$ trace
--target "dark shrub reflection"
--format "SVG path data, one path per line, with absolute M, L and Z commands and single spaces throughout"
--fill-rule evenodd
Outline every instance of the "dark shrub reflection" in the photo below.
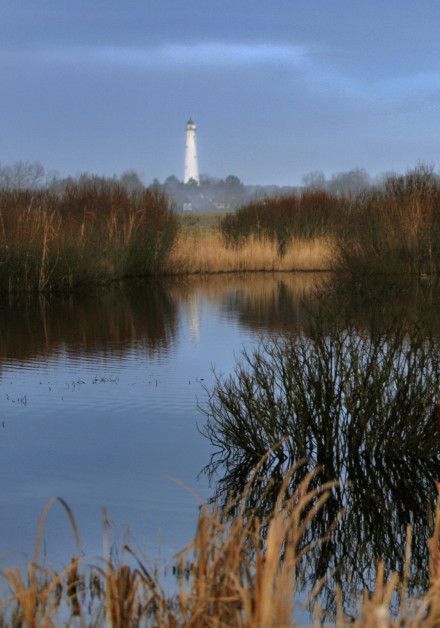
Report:
M 281 481 L 288 467 L 301 460 L 305 461 L 292 478 L 292 492 L 310 468 L 321 468 L 316 483 L 340 478 L 341 484 L 333 490 L 332 497 L 315 519 L 306 544 L 330 532 L 326 541 L 312 549 L 302 567 L 303 585 L 309 589 L 325 576 L 326 581 L 321 592 L 321 602 L 328 611 L 335 611 L 334 592 L 337 584 L 341 587 L 348 612 L 359 592 L 373 583 L 376 559 L 383 561 L 387 570 L 402 571 L 407 525 L 413 525 L 412 567 L 410 585 L 412 591 L 425 587 L 428 575 L 427 541 L 430 534 L 430 516 L 436 500 L 435 482 L 440 476 L 439 412 L 440 342 L 414 325 L 373 329 L 361 331 L 353 326 L 340 327 L 336 322 L 316 320 L 307 332 L 263 341 L 254 353 L 244 353 L 231 378 L 218 377 L 204 409 L 207 419 L 204 432 L 217 448 L 207 472 L 222 474 L 214 497 L 223 505 L 246 486 L 253 468 L 268 450 L 272 450 L 250 490 L 247 505 L 265 518 L 269 516 Z M 331 529 L 342 508 L 346 513 Z

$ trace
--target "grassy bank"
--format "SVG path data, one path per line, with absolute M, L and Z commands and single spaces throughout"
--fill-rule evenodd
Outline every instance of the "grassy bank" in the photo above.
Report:
M 70 185 L 61 193 L 46 191 L 0 191 L 0 291 L 40 291 L 67 290 L 90 284 L 104 283 L 118 278 L 159 273 L 165 266 L 177 232 L 177 219 L 164 197 L 147 190 L 130 194 L 118 184 L 108 182 L 104 184 Z
M 246 498 L 246 493 L 229 504 L 229 510 L 236 509 L 238 516 L 229 521 L 215 508 L 202 507 L 193 541 L 177 557 L 176 574 L 180 585 L 175 596 L 165 594 L 159 575 L 126 546 L 116 553 L 108 553 L 94 566 L 78 554 L 64 571 L 56 571 L 38 562 L 47 507 L 40 523 L 33 562 L 24 570 L 9 568 L 3 572 L 11 594 L 1 600 L 0 625 L 31 628 L 38 626 L 85 625 L 121 627 L 132 626 L 186 627 L 239 626 L 256 628 L 287 627 L 295 625 L 299 593 L 308 572 L 304 570 L 309 552 L 324 542 L 324 538 L 310 538 L 309 531 L 314 519 L 329 499 L 334 482 L 312 489 L 314 473 L 306 474 L 293 493 L 288 491 L 291 471 L 283 481 L 263 538 L 261 534 L 261 521 L 254 515 L 245 515 L 243 502 Z M 357 619 L 345 616 L 339 591 L 335 591 L 337 606 L 335 614 L 325 615 L 315 606 L 316 622 L 331 621 L 340 626 L 353 625 L 374 627 L 403 626 L 437 626 L 440 620 L 440 511 L 438 509 L 429 546 L 431 561 L 429 586 L 425 593 L 417 599 L 408 596 L 408 576 L 411 566 L 411 526 L 401 547 L 405 568 L 400 576 L 395 573 L 386 578 L 382 564 L 376 565 L 376 586 L 359 600 Z M 75 534 L 78 538 L 74 517 L 63 502 Z M 313 607 L 313 598 L 320 590 L 316 587 L 308 601 Z M 396 610 L 396 599 L 400 601 Z

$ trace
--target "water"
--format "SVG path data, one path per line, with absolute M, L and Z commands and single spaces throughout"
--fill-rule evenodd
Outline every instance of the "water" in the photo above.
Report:
M 257 347 L 261 335 L 275 335 L 280 331 L 299 332 L 324 300 L 319 295 L 329 278 L 322 275 L 257 274 L 132 283 L 84 295 L 31 298 L 17 297 L 4 300 L 0 308 L 0 554 L 6 564 L 31 559 L 39 514 L 47 500 L 57 495 L 65 499 L 75 514 L 85 554 L 92 558 L 102 553 L 102 507 L 107 509 L 113 525 L 114 536 L 129 541 L 152 560 L 169 561 L 192 538 L 199 502 L 221 493 L 214 479 L 200 472 L 209 464 L 214 445 L 198 431 L 207 421 L 199 406 L 206 406 L 207 393 L 214 385 L 214 372 L 230 374 L 242 349 Z M 47 522 L 43 551 L 50 563 L 66 562 L 76 548 L 63 508 L 55 506 Z M 345 326 L 347 316 L 356 320 L 356 326 L 364 330 L 385 317 L 376 297 L 359 307 L 351 292 L 335 299 L 339 310 L 346 312 L 341 325 Z M 410 294 L 397 299 L 403 312 L 427 311 L 427 299 Z M 392 300 L 385 316 L 393 318 L 397 306 Z M 426 489 L 433 479 L 422 476 L 420 481 Z M 381 496 L 375 495 L 371 508 L 378 508 Z M 365 512 L 354 523 L 361 529 Z
M 128 525 L 133 538 L 152 557 L 169 558 L 192 538 L 199 502 L 184 486 L 190 487 L 204 500 L 210 493 L 207 478 L 198 474 L 208 462 L 212 447 L 196 428 L 204 419 L 197 406 L 206 396 L 204 388 L 212 383 L 212 367 L 227 373 L 233 368 L 234 353 L 256 341 L 262 323 L 257 319 L 253 328 L 241 320 L 236 304 L 278 290 L 278 279 L 268 277 L 228 278 L 171 283 L 166 286 L 153 282 L 98 292 L 94 295 L 29 299 L 17 298 L 3 303 L 0 312 L 1 337 L 0 358 L 0 554 L 8 554 L 12 563 L 20 556 L 31 557 L 39 513 L 48 499 L 57 495 L 66 500 L 75 513 L 86 553 L 92 556 L 102 551 L 102 507 L 106 507 L 117 531 Z M 57 506 L 49 518 L 46 536 L 46 553 L 52 561 L 63 559 L 74 547 L 64 513 Z M 292 283 L 300 294 L 304 280 Z

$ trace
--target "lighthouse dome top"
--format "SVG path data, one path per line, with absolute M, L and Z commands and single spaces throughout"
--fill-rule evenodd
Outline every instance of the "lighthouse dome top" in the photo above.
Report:
M 187 123 L 187 126 L 195 126 L 195 123 L 192 118 L 190 118 Z

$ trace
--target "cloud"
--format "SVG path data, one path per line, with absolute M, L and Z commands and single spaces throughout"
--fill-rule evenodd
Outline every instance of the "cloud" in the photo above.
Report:
M 177 68 L 184 70 L 196 70 L 206 68 L 224 68 L 277 65 L 292 69 L 292 75 L 301 80 L 308 91 L 327 98 L 331 97 L 352 101 L 364 102 L 370 105 L 396 102 L 440 93 L 440 73 L 422 73 L 385 79 L 365 79 L 356 75 L 348 75 L 331 64 L 333 51 L 308 46 L 259 42 L 255 43 L 240 43 L 213 41 L 189 44 L 173 43 L 151 46 L 124 46 L 90 45 L 40 47 L 0 51 L 0 63 L 18 63 L 68 66 L 85 70 L 109 68 L 120 68 L 124 70 L 172 71 Z
M 91 65 L 141 69 L 171 69 L 179 66 L 188 68 L 234 66 L 260 64 L 274 64 L 297 65 L 308 54 L 308 50 L 301 46 L 272 44 L 268 43 L 240 44 L 217 42 L 190 44 L 168 44 L 152 47 L 108 46 L 90 46 L 48 47 L 35 50 L 30 49 L 3 53 L 3 60 L 7 54 L 10 59 L 58 64 L 90 67 Z

